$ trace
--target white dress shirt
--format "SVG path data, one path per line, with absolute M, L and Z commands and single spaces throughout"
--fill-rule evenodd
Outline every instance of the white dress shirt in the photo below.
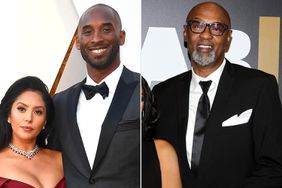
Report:
M 90 77 L 91 76 L 87 75 L 85 84 L 94 86 L 104 82 L 106 83 L 109 89 L 109 95 L 104 99 L 98 92 L 94 97 L 87 101 L 83 91 L 81 91 L 78 102 L 77 111 L 77 121 L 83 143 L 88 159 L 91 169 L 93 165 L 99 140 L 102 124 L 105 118 L 113 98 L 119 80 L 123 70 L 123 65 L 118 65 L 120 66 L 99 83 L 95 83 Z
M 203 78 L 197 75 L 192 68 L 192 77 L 190 85 L 189 106 L 187 131 L 186 136 L 186 147 L 188 162 L 191 168 L 192 151 L 193 139 L 194 130 L 195 126 L 196 115 L 198 104 L 199 99 L 202 94 L 202 90 L 200 85 L 199 84 L 200 81 L 206 81 L 211 80 L 212 82 L 210 87 L 208 91 L 208 95 L 210 103 L 210 108 L 212 108 L 212 106 L 215 96 L 221 75 L 225 66 L 226 62 L 225 58 L 224 60 L 220 67 L 214 72 L 207 77 Z

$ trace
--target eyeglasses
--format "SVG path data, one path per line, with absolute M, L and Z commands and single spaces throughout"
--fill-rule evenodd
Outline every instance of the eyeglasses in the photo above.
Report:
M 196 20 L 191 20 L 186 23 L 188 24 L 183 26 L 186 27 L 188 27 L 189 25 L 190 30 L 194 33 L 200 34 L 204 32 L 207 26 L 209 29 L 210 34 L 215 36 L 219 36 L 223 35 L 224 32 L 229 29 L 229 26 L 223 23 L 219 22 L 207 23 Z

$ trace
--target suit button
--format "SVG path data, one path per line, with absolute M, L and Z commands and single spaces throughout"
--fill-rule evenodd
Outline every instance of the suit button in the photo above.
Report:
M 93 176 L 91 176 L 89 180 L 90 185 L 91 184 L 95 184 L 95 180 Z

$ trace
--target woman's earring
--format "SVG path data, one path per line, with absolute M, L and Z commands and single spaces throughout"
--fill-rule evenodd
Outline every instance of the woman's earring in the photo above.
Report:
M 43 131 L 46 127 L 45 128 L 47 121 L 45 119 L 44 126 L 42 128 Z

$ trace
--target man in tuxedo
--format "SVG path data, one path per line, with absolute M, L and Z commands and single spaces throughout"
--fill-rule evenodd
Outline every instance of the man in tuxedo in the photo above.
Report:
M 274 76 L 258 70 L 247 68 L 233 64 L 224 57 L 230 45 L 232 32 L 229 14 L 221 5 L 213 2 L 205 2 L 197 5 L 188 13 L 184 27 L 184 41 L 187 45 L 187 51 L 192 65 L 192 69 L 158 84 L 153 89 L 160 117 L 157 127 L 157 137 L 169 140 L 176 149 L 178 155 L 183 187 L 196 188 L 254 188 L 277 188 L 282 186 L 282 114 L 277 82 Z
M 50 136 L 49 143 L 50 147 L 56 148 L 62 150 L 65 177 L 68 188 L 76 188 L 80 187 L 87 188 L 139 188 L 140 184 L 139 176 L 140 172 L 140 75 L 129 70 L 120 64 L 120 45 L 123 45 L 125 41 L 125 31 L 122 30 L 122 24 L 118 13 L 112 7 L 102 4 L 98 4 L 89 8 L 81 17 L 79 21 L 76 39 L 76 46 L 80 51 L 83 58 L 86 62 L 87 72 L 87 76 L 82 82 L 78 83 L 53 97 L 56 111 L 54 135 Z

